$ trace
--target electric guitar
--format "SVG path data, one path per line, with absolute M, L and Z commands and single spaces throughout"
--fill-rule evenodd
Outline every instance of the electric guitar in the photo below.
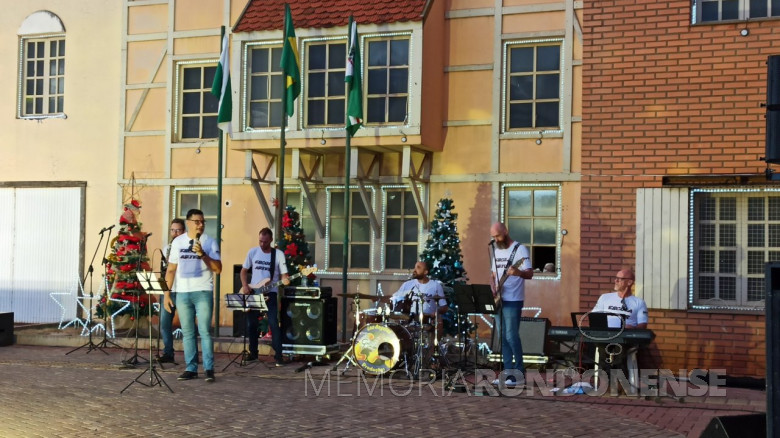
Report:
M 501 294 L 503 286 L 505 282 L 509 277 L 508 272 L 509 268 L 506 268 L 503 273 L 500 279 L 496 288 L 495 302 L 497 307 L 500 307 L 501 303 Z M 528 257 L 523 257 L 510 266 L 518 269 L 524 261 L 528 259 Z
M 254 294 L 262 294 L 272 289 L 284 284 L 284 280 L 280 280 L 276 282 L 272 283 L 270 278 L 266 278 L 255 284 L 249 284 L 248 286 L 252 289 Z M 316 266 L 302 268 L 298 273 L 294 274 L 287 279 L 291 281 L 302 276 L 307 276 L 313 273 L 317 270 Z

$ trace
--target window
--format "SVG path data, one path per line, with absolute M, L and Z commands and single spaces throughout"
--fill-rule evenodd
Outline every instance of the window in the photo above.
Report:
M 507 103 L 505 124 L 508 130 L 520 129 L 543 128 L 557 129 L 560 124 L 560 105 L 561 47 L 560 43 L 548 43 L 540 44 L 525 43 L 507 46 L 507 76 L 506 93 Z
M 780 16 L 780 1 L 776 0 L 694 0 L 694 22 L 702 23 L 735 20 L 745 20 L 753 18 L 757 18 L 776 17 Z
M 502 209 L 504 213 L 505 221 L 512 239 L 529 247 L 533 268 L 542 272 L 547 264 L 552 263 L 557 271 L 558 263 L 558 220 L 560 209 L 560 186 L 556 185 L 542 186 L 513 185 L 509 184 L 504 186 L 503 203 Z
M 371 228 L 368 213 L 358 192 L 351 192 L 349 226 L 350 233 L 349 237 L 348 268 L 366 269 L 370 268 L 371 256 Z M 329 191 L 330 200 L 328 216 L 328 268 L 343 268 L 344 223 L 345 219 L 344 200 L 344 191 Z M 373 198 L 371 194 L 369 202 L 373 204 Z
M 64 113 L 65 40 L 63 34 L 46 38 L 22 38 L 21 47 L 23 59 L 21 77 L 22 75 L 21 117 L 31 117 Z
M 418 247 L 420 228 L 420 220 L 418 210 L 411 191 L 400 189 L 384 189 L 385 216 L 384 225 L 384 269 L 408 269 L 414 265 L 418 259 Z
M 693 239 L 694 261 L 694 305 L 733 305 L 749 307 L 763 307 L 765 295 L 764 275 L 765 263 L 780 261 L 780 194 L 755 192 L 744 193 L 696 191 L 694 195 L 694 218 Z
M 283 77 L 280 65 L 282 47 L 251 46 L 248 51 L 250 69 L 248 87 L 249 93 L 247 128 L 258 129 L 280 127 L 282 120 L 282 100 L 284 89 Z
M 291 191 L 285 193 L 287 201 L 286 204 L 295 207 L 295 211 L 299 213 L 300 217 L 300 225 L 305 235 L 306 241 L 308 245 L 309 253 L 312 260 L 316 263 L 315 257 L 316 253 L 316 238 L 317 232 L 316 227 L 312 218 L 308 207 L 305 202 L 306 197 L 300 192 L 295 192 Z
M 306 105 L 306 121 L 307 127 L 328 126 L 341 126 L 345 124 L 346 98 L 345 72 L 346 64 L 346 43 L 330 42 L 326 43 L 308 44 L 307 56 Z
M 179 129 L 177 133 L 181 141 L 189 141 L 218 138 L 217 116 L 218 110 L 218 99 L 211 92 L 216 69 L 216 65 L 182 65 L 180 72 L 180 78 L 177 78 L 177 86 L 180 91 L 180 101 L 176 101 L 179 112 Z
M 216 238 L 217 230 L 217 216 L 219 209 L 219 205 L 216 190 L 192 189 L 182 188 L 174 190 L 174 195 L 175 203 L 174 207 L 175 217 L 185 219 L 188 211 L 194 208 L 203 211 L 206 222 L 204 232 L 212 238 Z
M 367 74 L 366 107 L 366 124 L 381 124 L 404 123 L 407 117 L 407 107 L 409 95 L 409 38 L 393 39 L 371 40 L 367 42 L 367 60 L 366 64 Z

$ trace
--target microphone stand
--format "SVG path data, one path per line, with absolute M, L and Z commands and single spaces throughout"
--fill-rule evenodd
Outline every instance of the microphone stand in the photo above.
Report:
M 89 287 L 90 291 L 89 296 L 89 307 L 87 323 L 84 327 L 88 332 L 88 342 L 66 353 L 67 355 L 80 349 L 87 347 L 87 354 L 93 350 L 98 349 L 105 354 L 108 355 L 99 345 L 93 343 L 92 334 L 92 327 L 89 326 L 92 322 L 92 311 L 93 289 L 92 280 L 93 282 L 93 274 L 94 270 L 93 265 L 95 258 L 103 240 L 106 228 L 103 228 L 99 233 L 100 239 L 97 245 L 86 274 L 85 275 L 82 281 L 82 285 L 86 284 L 87 279 L 89 279 Z M 109 237 L 110 233 L 110 226 L 109 231 Z
M 142 361 L 146 362 L 147 360 L 138 354 L 139 332 L 140 325 L 139 322 L 140 296 L 140 292 L 136 292 L 136 305 L 133 306 L 134 308 L 135 328 L 134 355 L 122 362 L 126 365 L 134 366 L 138 364 Z M 146 251 L 148 237 L 151 233 L 144 235 L 142 243 L 139 248 L 139 253 L 137 263 L 136 272 L 141 271 L 141 262 L 143 255 Z M 151 335 L 151 326 L 150 328 L 150 337 Z
M 101 263 L 103 267 L 103 277 L 107 299 L 108 300 L 110 292 L 109 284 L 106 279 L 107 275 L 107 270 L 106 266 L 108 262 L 106 255 L 111 240 L 111 236 L 113 225 L 107 228 L 109 233 L 105 244 Z M 104 306 L 104 311 L 105 327 L 103 335 L 103 339 L 97 346 L 100 348 L 106 348 L 110 344 L 117 348 L 122 348 L 120 345 L 108 340 L 107 334 L 108 332 L 108 321 L 109 317 L 108 313 L 107 302 Z

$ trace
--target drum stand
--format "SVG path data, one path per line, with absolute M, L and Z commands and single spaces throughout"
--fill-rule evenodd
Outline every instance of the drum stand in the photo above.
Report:
M 235 294 L 228 294 L 226 297 L 227 308 L 233 308 L 242 310 L 244 314 L 243 347 L 242 352 L 238 354 L 223 368 L 223 372 L 231 365 L 235 363 L 240 367 L 246 366 L 249 353 L 247 350 L 247 315 L 249 310 L 256 310 L 262 312 L 268 312 L 268 308 L 265 302 L 263 295 Z M 257 337 L 257 332 L 252 335 Z M 240 362 L 236 361 L 241 358 Z
M 349 368 L 350 364 L 358 368 L 358 365 L 354 358 L 354 345 L 360 327 L 358 327 L 360 314 L 360 298 L 357 293 L 353 299 L 353 305 L 355 309 L 355 321 L 356 328 L 350 341 L 350 347 L 342 356 L 338 362 L 331 368 L 331 371 L 336 371 L 339 365 L 346 360 L 348 362 L 340 374 L 344 375 Z

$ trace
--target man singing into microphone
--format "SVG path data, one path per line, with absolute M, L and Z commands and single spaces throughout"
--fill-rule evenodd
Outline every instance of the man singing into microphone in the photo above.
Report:
M 222 268 L 218 243 L 213 239 L 203 233 L 205 222 L 203 211 L 191 208 L 186 215 L 187 225 L 187 233 L 175 238 L 171 244 L 171 252 L 165 281 L 176 291 L 176 301 L 175 306 L 178 310 L 181 324 L 186 369 L 177 380 L 190 380 L 198 377 L 198 355 L 195 331 L 195 321 L 197 317 L 197 329 L 200 337 L 206 381 L 211 382 L 215 381 L 214 370 L 214 350 L 210 330 L 213 308 L 213 276 L 220 273 Z M 170 312 L 174 304 L 170 292 L 166 290 L 164 303 L 165 309 Z

